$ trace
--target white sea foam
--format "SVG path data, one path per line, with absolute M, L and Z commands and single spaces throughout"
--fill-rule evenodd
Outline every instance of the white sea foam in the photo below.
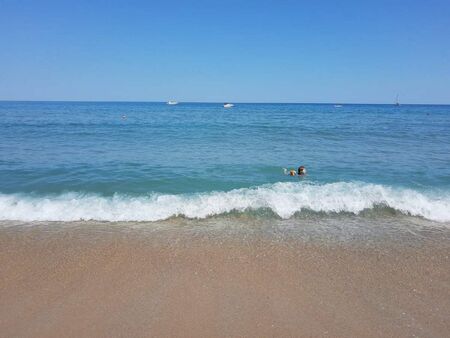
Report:
M 234 190 L 226 192 L 214 192 L 194 194 L 170 195 L 156 194 L 134 197 L 116 194 L 110 198 L 93 194 L 67 193 L 55 196 L 39 196 L 19 194 L 0 194 L 0 220 L 39 221 L 65 221 L 88 220 L 111 221 L 155 221 L 177 216 L 192 218 L 204 218 L 233 211 L 242 212 L 264 208 L 270 209 L 280 217 L 286 219 L 292 217 L 295 213 L 307 210 L 316 212 L 335 213 L 345 212 L 357 214 L 365 210 L 380 206 L 388 207 L 408 215 L 419 216 L 432 220 L 442 222 L 450 221 L 450 194 L 425 194 L 417 191 L 374 184 L 340 182 L 331 184 L 279 183 L 252 188 Z

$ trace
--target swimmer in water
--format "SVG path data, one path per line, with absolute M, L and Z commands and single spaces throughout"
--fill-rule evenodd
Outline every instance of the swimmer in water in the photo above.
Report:
M 285 175 L 294 176 L 305 176 L 306 174 L 306 168 L 304 166 L 300 166 L 297 171 L 294 169 L 287 170 L 286 168 L 283 168 L 284 172 Z
M 300 166 L 298 169 L 298 176 L 302 176 L 306 175 L 306 168 L 304 166 Z

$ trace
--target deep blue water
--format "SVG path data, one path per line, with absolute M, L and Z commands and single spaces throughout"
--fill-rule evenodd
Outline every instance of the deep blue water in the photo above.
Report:
M 381 204 L 409 213 L 427 217 L 436 208 L 440 210 L 438 220 L 450 220 L 450 177 L 450 106 L 412 105 L 346 105 L 338 108 L 330 104 L 236 104 L 232 109 L 224 109 L 221 104 L 187 103 L 171 106 L 164 103 L 0 102 L 0 219 L 19 218 L 34 205 L 35 219 L 65 219 L 61 216 L 50 217 L 41 203 L 48 201 L 50 210 L 58 200 L 70 212 L 72 199 L 103 210 L 104 214 L 79 211 L 73 218 L 133 219 L 132 211 L 125 217 L 109 217 L 111 210 L 104 206 L 115 199 L 125 203 L 138 202 L 151 211 L 188 200 L 200 209 L 213 210 L 205 216 L 233 210 L 270 208 L 283 217 L 290 217 L 291 213 L 278 212 L 277 203 L 283 208 L 294 200 L 298 205 L 289 206 L 290 210 L 341 211 L 360 212 L 350 206 L 360 198 L 373 206 Z M 297 168 L 300 164 L 307 167 L 308 175 L 302 179 L 284 176 L 281 168 Z M 424 198 L 430 205 L 428 211 L 418 210 L 416 204 L 402 208 L 397 206 L 413 198 Z M 167 213 L 167 217 L 180 214 L 195 217 L 197 213 L 179 207 Z M 249 201 L 235 201 L 255 192 L 251 189 L 263 189 Z M 332 205 L 320 206 L 315 198 L 323 200 L 330 197 Z M 341 193 L 356 200 L 339 204 Z M 237 197 L 224 193 L 239 188 L 252 188 L 236 192 Z M 182 198 L 176 202 L 160 202 L 161 198 Z M 228 207 L 209 204 L 219 203 L 232 198 Z M 215 197 L 220 200 L 203 205 L 204 199 Z M 135 219 L 154 219 L 146 214 Z M 371 196 L 373 189 L 381 189 L 376 196 Z M 272 195 L 265 195 L 264 189 L 271 191 Z

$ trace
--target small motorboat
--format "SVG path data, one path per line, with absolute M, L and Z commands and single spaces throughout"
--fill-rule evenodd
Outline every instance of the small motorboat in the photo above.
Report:
M 179 103 L 177 101 L 173 101 L 171 100 L 166 103 L 169 105 L 176 105 Z
M 224 103 L 223 106 L 225 108 L 230 108 L 234 106 L 234 104 L 230 103 Z

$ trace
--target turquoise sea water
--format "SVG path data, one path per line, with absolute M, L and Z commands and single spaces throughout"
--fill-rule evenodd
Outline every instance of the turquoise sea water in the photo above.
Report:
M 267 214 L 284 220 L 308 214 L 327 215 L 377 213 L 384 214 L 388 209 L 395 214 L 412 216 L 443 223 L 450 223 L 450 106 L 412 105 L 344 105 L 340 108 L 330 104 L 237 104 L 229 110 L 216 103 L 181 103 L 173 107 L 162 103 L 0 102 L 0 220 L 51 221 L 95 220 L 114 221 L 156 221 L 178 216 L 193 218 L 206 218 L 230 213 Z M 297 168 L 300 164 L 307 167 L 308 175 L 303 178 L 284 176 L 282 168 Z

